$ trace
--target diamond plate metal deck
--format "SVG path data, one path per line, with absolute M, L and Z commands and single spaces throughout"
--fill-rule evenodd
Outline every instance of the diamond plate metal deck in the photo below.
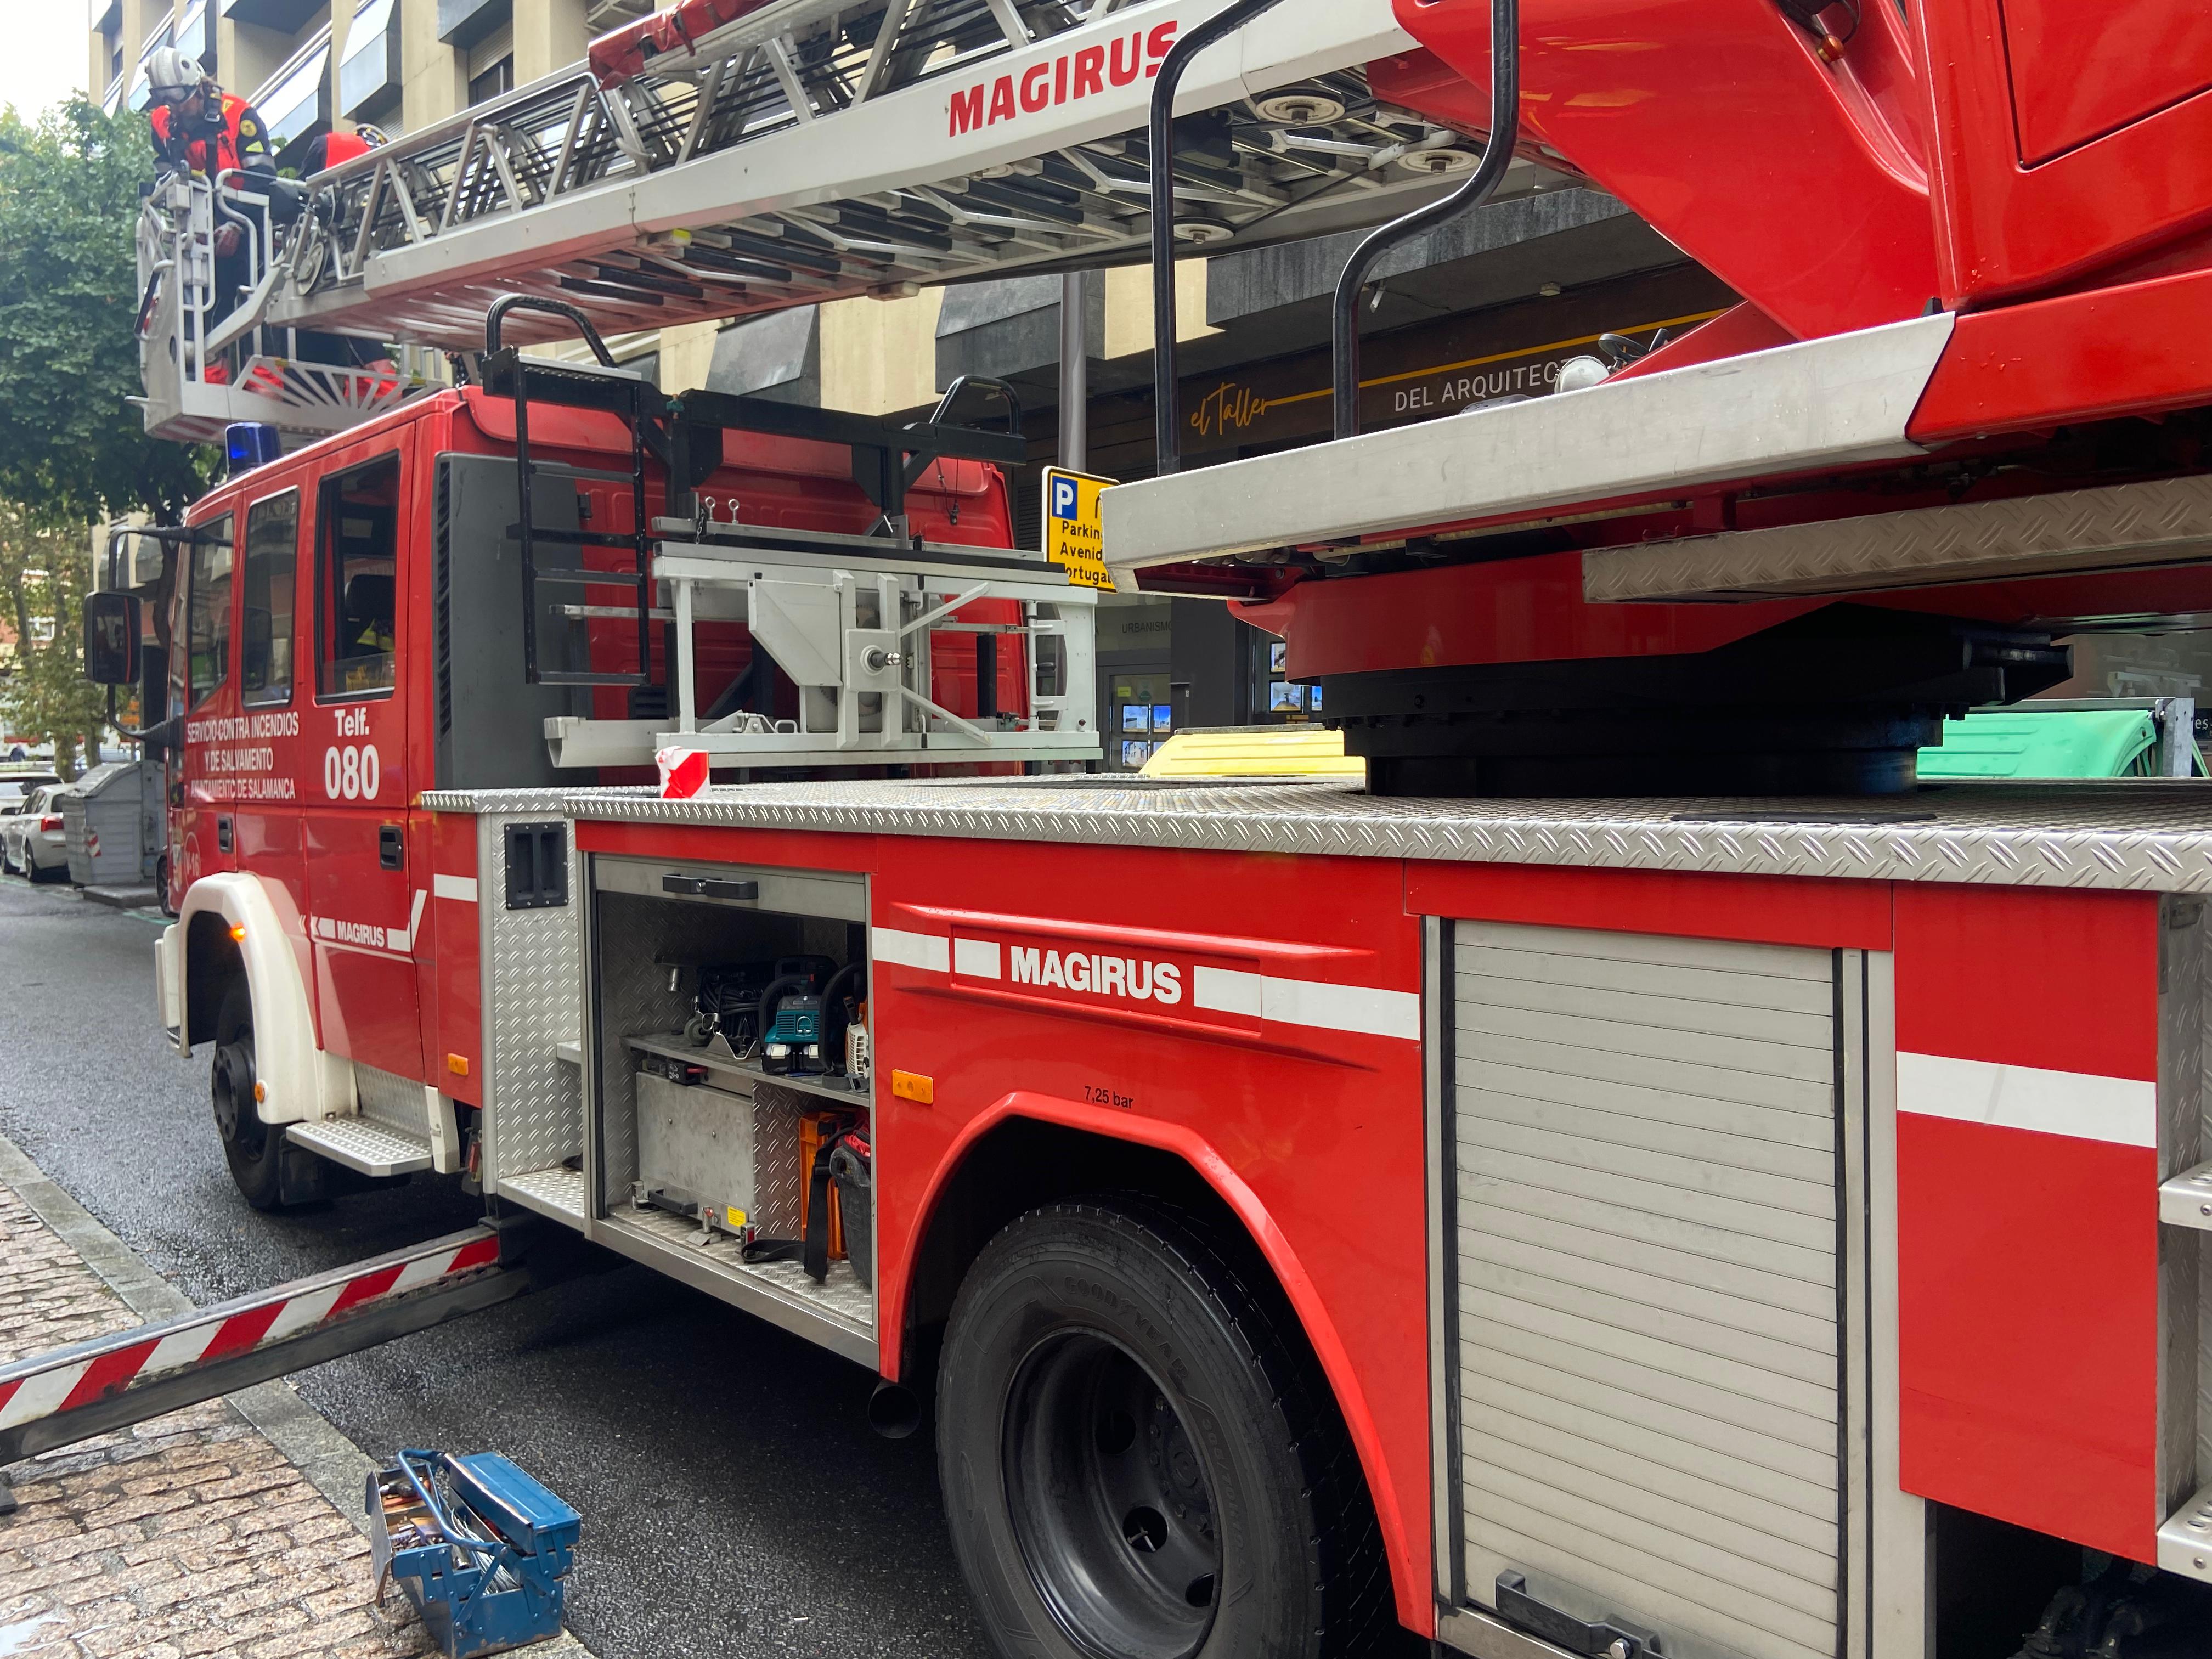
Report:
M 2138 568 L 2203 560 L 2212 554 L 2212 478 L 2198 477 L 1747 531 L 1666 543 L 1589 550 L 1583 555 L 1583 596 L 1592 603 L 1770 598 Z
M 609 1220 L 635 1230 L 659 1243 L 678 1249 L 734 1278 L 752 1281 L 816 1315 L 834 1320 L 862 1334 L 873 1329 L 873 1296 L 860 1285 L 848 1261 L 831 1262 L 826 1284 L 817 1285 L 797 1262 L 744 1264 L 737 1243 L 726 1234 L 704 1234 L 696 1223 L 657 1209 L 641 1209 L 626 1203 L 611 1208 Z
M 583 1127 L 580 1069 L 561 1058 L 560 1045 L 577 1041 L 582 1024 L 578 909 L 580 869 L 570 836 L 568 906 L 509 910 L 506 907 L 506 826 L 517 822 L 556 822 L 562 817 L 557 796 L 540 792 L 502 792 L 505 800 L 527 795 L 536 805 L 482 812 L 478 828 L 478 912 L 486 1015 L 483 1028 L 485 1101 L 483 1176 L 495 1184 L 509 1173 L 544 1170 L 581 1152 Z
M 580 1171 L 557 1167 L 503 1178 L 495 1188 L 501 1195 L 537 1212 L 580 1227 L 586 1213 L 586 1182 Z
M 409 1135 L 357 1116 L 290 1125 L 287 1138 L 323 1157 L 368 1176 L 382 1177 L 428 1170 L 432 1167 L 432 1152 L 427 1138 Z
M 356 1060 L 354 1069 L 361 1117 L 411 1139 L 427 1140 L 430 1127 L 428 1099 L 424 1085 Z
M 566 807 L 579 819 L 1355 857 L 2176 892 L 2212 892 L 2212 784 L 2177 781 L 2041 784 L 1943 783 L 1898 797 L 1841 799 L 1473 800 L 1374 798 L 1340 781 L 1256 785 L 1104 782 L 1045 777 L 1030 780 L 853 781 L 721 787 L 681 803 L 631 792 L 578 792 Z

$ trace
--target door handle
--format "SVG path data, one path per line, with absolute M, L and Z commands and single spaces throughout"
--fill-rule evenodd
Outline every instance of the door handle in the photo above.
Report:
M 388 871 L 399 871 L 404 868 L 404 846 L 403 827 L 396 825 L 380 826 L 378 842 L 380 868 Z
M 1550 1605 L 1528 1592 L 1524 1574 L 1510 1571 L 1499 1574 L 1495 1583 L 1496 1611 L 1506 1621 L 1587 1659 L 1663 1659 L 1663 1644 L 1656 1635 L 1609 1618 L 1587 1622 Z

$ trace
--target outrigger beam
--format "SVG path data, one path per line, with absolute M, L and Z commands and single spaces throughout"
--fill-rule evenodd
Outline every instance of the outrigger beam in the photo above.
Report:
M 567 1273 L 569 1255 L 534 1218 L 506 1218 L 223 1304 L 0 1366 L 0 1465 L 76 1443 L 289 1374 L 512 1299 Z M 0 1475 L 0 1514 L 15 1504 Z M 533 1246 L 556 1260 L 528 1260 Z

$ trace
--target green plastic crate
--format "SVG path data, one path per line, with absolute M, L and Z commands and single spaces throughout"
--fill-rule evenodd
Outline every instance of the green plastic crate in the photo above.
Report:
M 2089 779 L 2150 775 L 2154 770 L 2159 735 L 2154 717 L 2145 710 L 2054 710 L 2040 712 L 2017 708 L 1969 714 L 1962 720 L 1946 720 L 1942 744 L 1919 751 L 1918 775 L 1923 781 L 1978 779 Z

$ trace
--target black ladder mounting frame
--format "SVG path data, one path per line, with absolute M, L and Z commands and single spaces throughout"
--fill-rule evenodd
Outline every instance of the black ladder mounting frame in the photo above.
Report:
M 708 391 L 684 392 L 669 403 L 667 440 L 676 489 L 671 490 L 669 517 L 687 520 L 696 510 L 692 493 L 725 462 L 722 434 L 732 431 L 793 438 L 844 447 L 851 453 L 851 477 L 889 522 L 903 522 L 907 492 L 930 465 L 941 459 L 967 459 L 1013 467 L 1030 463 L 1018 395 L 1002 382 L 965 376 L 949 391 L 929 421 L 908 424 L 861 415 Z M 1007 401 L 1009 431 L 998 433 L 950 422 L 952 404 L 964 386 L 973 385 L 995 391 Z
M 526 679 L 529 684 L 650 688 L 653 523 L 647 507 L 646 467 L 648 453 L 665 468 L 666 514 L 688 520 L 696 513 L 695 489 L 724 463 L 723 433 L 734 430 L 836 444 L 850 450 L 852 478 L 883 516 L 878 529 L 907 538 L 906 496 L 927 467 L 941 459 L 968 459 L 1014 467 L 1030 462 L 1018 392 L 1004 380 L 970 375 L 955 380 L 927 421 L 911 423 L 700 390 L 667 399 L 649 381 L 621 370 L 585 313 L 564 301 L 518 294 L 496 301 L 486 316 L 486 347 L 477 374 L 484 392 L 514 404 Z M 530 411 L 532 404 L 615 414 L 630 431 L 631 532 L 538 528 L 534 522 Z M 538 586 L 541 581 L 580 586 L 623 586 L 636 592 L 638 672 L 544 668 L 539 662 Z M 592 365 L 525 356 L 501 343 L 502 320 L 515 308 L 562 316 L 576 326 L 598 361 Z M 633 554 L 632 571 L 597 571 L 575 564 L 541 570 L 536 558 L 540 542 L 571 547 L 625 547 Z M 970 386 L 995 394 L 1006 407 L 1006 430 L 1000 434 L 951 422 L 955 405 Z
M 666 459 L 659 417 L 665 403 L 658 389 L 642 377 L 620 369 L 586 314 L 572 305 L 534 295 L 512 295 L 495 302 L 486 317 L 486 348 L 478 374 L 486 394 L 514 401 L 518 489 L 518 529 L 523 591 L 525 673 L 526 684 L 594 687 L 642 687 L 651 683 L 651 534 L 646 491 L 646 461 L 649 447 Z M 532 460 L 529 414 L 532 401 L 556 407 L 612 413 L 623 421 L 630 434 L 631 532 L 628 534 L 588 530 L 538 529 L 533 523 L 533 486 L 538 469 Z M 539 662 L 538 586 L 540 581 L 573 586 L 622 586 L 636 592 L 637 666 L 635 673 L 544 668 Z M 577 326 L 597 358 L 597 366 L 523 356 L 520 349 L 501 344 L 501 324 L 508 311 L 532 309 L 565 317 Z M 634 568 L 629 572 L 592 570 L 580 562 L 581 548 L 620 547 L 631 550 Z M 536 554 L 541 541 L 580 550 L 575 564 L 541 571 Z

